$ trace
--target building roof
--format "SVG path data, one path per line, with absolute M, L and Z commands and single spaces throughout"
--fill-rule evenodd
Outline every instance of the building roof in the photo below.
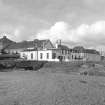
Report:
M 84 52 L 86 53 L 95 54 L 99 54 L 99 52 L 93 49 L 85 49 Z
M 85 48 L 81 46 L 77 46 L 73 48 L 73 51 L 77 53 L 77 52 L 80 53 L 78 52 L 86 53 L 95 54 L 99 54 L 99 52 L 94 49 L 85 49 Z
M 2 49 L 3 50 L 4 50 L 8 48 L 8 46 L 14 43 L 15 43 L 15 42 L 9 39 L 5 36 L 2 37 L 4 38 L 0 38 L 0 53 Z
M 66 50 L 70 50 L 70 48 L 69 48 L 65 45 L 58 45 L 58 49 Z
M 7 45 L 12 43 L 16 43 L 15 42 L 9 39 L 5 36 L 2 36 L 4 37 L 0 39 L 0 43 L 2 43 L 2 45 Z
M 82 46 L 77 46 L 73 48 L 73 50 L 77 50 L 84 51 L 84 47 Z
M 49 42 L 51 41 L 49 40 L 40 40 L 36 39 L 33 41 L 24 41 L 12 44 L 7 48 L 10 49 L 23 49 L 32 48 L 35 47 L 33 48 L 43 49 L 41 48 L 45 47 L 45 45 Z M 53 46 L 53 45 L 52 44 L 52 46 Z
M 29 41 L 15 42 L 9 39 L 5 36 L 2 36 L 4 37 L 0 39 L 0 43 L 2 44 L 4 48 L 6 47 L 8 49 L 23 49 L 34 48 L 34 50 L 38 48 L 40 50 L 47 47 L 45 46 L 49 43 L 50 43 L 50 47 L 47 49 L 55 49 L 53 45 L 50 40 L 46 39 L 48 40 L 40 40 L 36 39 L 33 41 Z M 72 49 L 69 48 L 65 45 L 58 45 L 58 49 L 65 50 L 69 50 L 77 53 L 78 52 L 88 53 L 95 54 L 99 54 L 99 52 L 93 49 L 85 49 L 85 48 L 81 46 L 77 46 Z

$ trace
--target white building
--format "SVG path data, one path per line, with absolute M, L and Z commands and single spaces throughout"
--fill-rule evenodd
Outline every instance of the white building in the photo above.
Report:
M 21 58 L 28 59 L 26 60 L 31 60 L 46 61 L 57 61 L 57 63 L 60 59 L 60 57 L 62 61 L 70 61 L 71 58 L 70 53 L 70 49 L 67 47 L 62 45 L 58 45 L 58 47 L 56 44 L 56 48 L 51 48 L 36 50 L 38 49 L 28 49 L 21 52 Z
M 76 48 L 71 49 L 64 45 L 62 45 L 60 40 L 58 40 L 55 46 L 55 48 L 53 45 L 50 40 L 40 40 L 36 39 L 32 41 L 30 41 L 16 42 L 12 41 L 5 36 L 4 37 L 0 39 L 0 51 L 2 51 L 2 49 L 6 49 L 4 50 L 8 53 L 16 53 L 20 54 L 20 57 L 28 60 L 32 60 L 45 61 L 57 61 L 61 60 L 66 62 L 79 60 L 88 61 L 100 61 L 101 57 L 98 51 L 97 51 L 93 49 L 86 49 L 80 46 L 74 47 Z
M 73 58 L 73 59 L 77 60 L 90 61 L 100 61 L 101 60 L 101 56 L 98 51 L 97 51 L 93 49 L 86 49 L 80 46 L 78 46 L 72 49 L 72 54 L 71 54 Z
M 57 61 L 57 62 L 61 60 L 66 62 L 75 61 L 100 61 L 101 59 L 101 57 L 98 51 L 91 49 L 85 49 L 82 47 L 78 47 L 78 46 L 72 49 L 70 49 L 66 46 L 59 44 L 61 43 L 56 43 L 56 47 L 54 48 L 37 49 L 28 49 L 21 52 L 21 58 L 28 59 L 26 60 L 31 60 L 46 61 Z

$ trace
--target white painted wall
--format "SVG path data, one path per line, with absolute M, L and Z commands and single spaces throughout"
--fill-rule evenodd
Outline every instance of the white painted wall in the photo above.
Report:
M 46 60 L 47 61 L 52 59 L 52 51 L 50 50 L 44 50 L 42 51 L 38 51 L 38 59 L 39 61 Z M 49 58 L 47 60 L 47 52 L 49 54 Z M 41 55 L 42 52 L 42 60 L 40 56 Z
M 82 60 L 95 61 L 100 61 L 101 57 L 100 55 L 96 54 L 82 53 L 74 53 L 64 54 L 66 53 L 62 54 L 61 51 L 57 50 L 42 50 L 38 51 L 25 51 L 20 53 L 22 59 L 24 54 L 27 58 L 27 60 L 31 60 L 46 61 L 54 61 L 58 62 L 59 61 L 58 56 L 63 56 L 63 58 L 66 58 L 62 60 L 66 62 L 72 61 L 75 61 L 75 55 L 78 59 L 79 56 L 84 59 L 80 59 Z M 54 59 L 52 59 L 53 52 L 54 53 L 56 53 L 56 58 Z M 41 56 L 41 52 L 43 56 L 41 60 L 40 54 Z M 47 52 L 49 54 L 49 58 L 47 58 Z M 33 54 L 33 59 L 31 58 L 31 54 Z M 72 57 L 73 55 L 73 59 Z
M 27 51 L 21 52 L 20 56 L 21 54 L 21 58 L 24 58 L 24 54 L 27 58 L 27 60 L 33 60 L 46 61 L 60 61 L 56 58 L 57 59 L 52 59 L 52 53 L 54 53 L 53 50 L 44 50 L 40 51 Z M 47 58 L 47 52 L 49 54 L 49 58 Z M 31 58 L 31 54 L 33 54 L 33 59 Z M 40 56 L 41 55 L 42 52 L 42 60 Z M 38 55 L 37 56 L 37 54 L 38 54 Z M 37 59 L 37 57 L 38 57 L 38 58 Z

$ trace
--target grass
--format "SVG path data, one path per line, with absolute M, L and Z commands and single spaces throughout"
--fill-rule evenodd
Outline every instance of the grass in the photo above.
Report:
M 13 72 L 1 72 L 0 75 L 0 105 L 104 105 L 105 103 L 105 78 L 103 77 L 87 76 L 73 75 L 61 73 L 43 73 L 32 71 L 15 71 Z
M 42 69 L 39 70 L 42 72 L 46 72 L 55 73 L 60 72 L 65 73 L 78 72 L 78 71 L 80 67 L 83 63 L 81 62 L 75 62 L 71 63 L 73 62 L 67 62 L 69 63 L 65 62 L 67 63 L 63 62 L 62 63 L 56 62 L 57 63 L 53 62 L 48 62 L 50 63 L 46 63 Z
M 46 63 L 43 68 L 38 71 L 22 71 L 12 70 L 12 72 L 0 72 L 0 105 L 105 105 L 105 77 L 104 66 L 98 65 L 93 67 L 91 63 L 87 65 L 82 66 L 80 62 L 80 64 L 70 63 Z M 80 75 L 80 72 L 84 72 L 85 71 L 89 74 L 87 75 Z

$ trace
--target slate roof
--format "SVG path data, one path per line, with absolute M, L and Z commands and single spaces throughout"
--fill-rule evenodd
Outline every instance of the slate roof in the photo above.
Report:
M 9 39 L 5 36 L 4 37 L 0 39 L 0 44 L 1 42 L 4 47 L 7 46 L 7 49 L 20 49 L 35 48 L 42 49 L 44 45 L 45 46 L 49 41 L 52 46 L 53 49 L 54 47 L 50 41 L 51 40 L 40 40 L 36 39 L 33 41 L 29 41 L 15 42 Z M 67 50 L 73 51 L 77 53 L 78 52 L 88 53 L 95 54 L 99 54 L 99 52 L 93 49 L 86 49 L 81 46 L 77 46 L 72 49 L 71 49 L 64 45 L 58 45 L 58 49 Z
M 93 49 L 85 49 L 85 53 L 95 54 L 99 54 L 99 52 Z
M 81 46 L 77 46 L 72 49 L 74 50 L 79 50 L 83 51 L 84 49 L 85 48 Z
M 24 49 L 36 47 L 40 49 L 44 48 L 42 47 L 44 46 L 49 42 L 51 41 L 49 40 L 40 40 L 36 39 L 33 41 L 24 41 L 12 44 L 7 48 L 10 49 Z
M 16 43 L 15 42 L 9 39 L 5 36 L 2 36 L 4 37 L 0 39 L 0 43 L 2 43 L 2 45 L 7 45 L 12 43 Z
M 70 50 L 70 48 L 69 48 L 65 45 L 58 45 L 58 49 L 66 50 Z
M 73 51 L 77 53 L 81 52 L 84 53 L 97 54 L 99 54 L 99 52 L 93 49 L 85 49 L 85 48 L 81 46 L 77 46 L 73 48 Z

